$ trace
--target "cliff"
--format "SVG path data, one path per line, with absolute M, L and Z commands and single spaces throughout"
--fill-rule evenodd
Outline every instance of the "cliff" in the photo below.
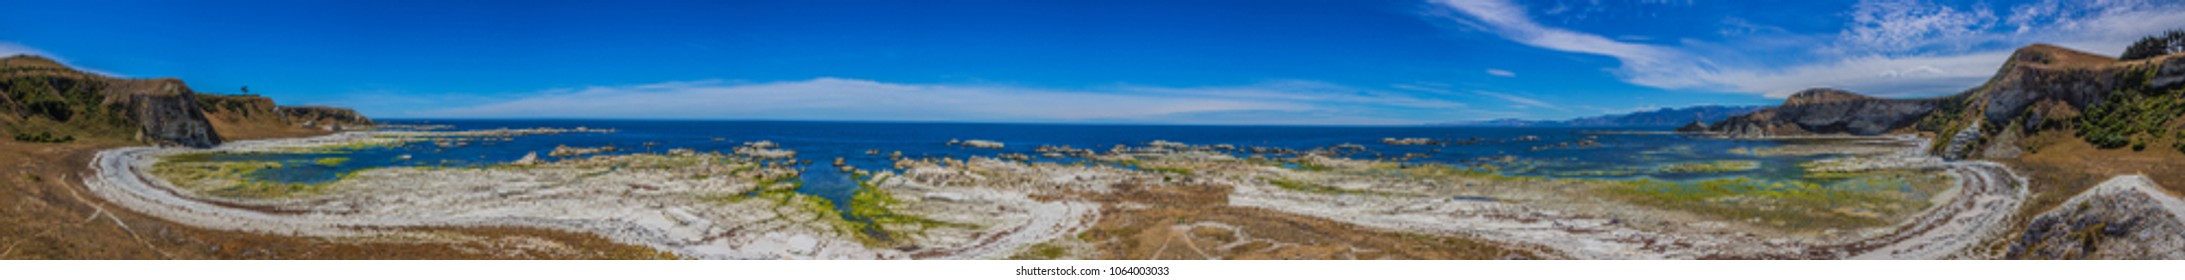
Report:
M 1823 88 L 1808 90 L 1793 94 L 1781 105 L 1749 114 L 1729 118 L 1710 126 L 1714 131 L 1739 136 L 1782 136 L 1824 134 L 1874 135 L 1900 131 L 1912 125 L 1921 117 L 1934 111 L 1946 99 L 1890 99 L 1876 98 L 1840 90 Z
M 1731 118 L 1710 126 L 1711 131 L 1735 137 L 1758 137 L 1816 135 L 1875 135 L 1893 133 L 1925 133 L 1938 140 L 1934 153 L 1953 158 L 1975 157 L 1977 153 L 2009 157 L 2017 153 L 2015 139 L 2035 131 L 2046 129 L 2077 129 L 2077 123 L 2094 122 L 2105 124 L 2111 120 L 2080 118 L 2090 108 L 2109 106 L 2135 106 L 2168 101 L 2137 99 L 2107 102 L 2121 92 L 2128 98 L 2176 90 L 2185 80 L 2185 55 L 2175 54 L 2143 60 L 2125 61 L 2044 44 L 2019 48 L 1988 82 L 1960 93 L 1942 97 L 1919 99 L 1876 98 L 1836 89 L 1810 89 L 1790 96 L 1781 106 Z M 2131 137 L 2163 137 L 2140 134 Z M 2128 132 L 2155 132 L 2134 130 Z
M 245 135 L 244 139 L 280 136 L 284 137 L 307 135 L 314 132 L 280 131 L 284 128 L 298 126 L 287 122 L 288 114 L 269 99 L 256 96 L 230 96 L 197 94 L 181 80 L 171 78 L 149 79 L 129 79 L 108 77 L 72 69 L 48 59 L 32 56 L 15 56 L 0 59 L 0 132 L 15 135 L 53 135 L 48 138 L 85 139 L 116 139 L 163 145 L 210 147 L 235 138 L 230 135 Z M 347 110 L 335 110 L 339 123 L 369 125 L 369 120 Z M 313 112 L 328 111 L 324 109 L 306 109 Z
M 193 147 L 209 147 L 220 144 L 221 140 L 206 119 L 201 108 L 197 106 L 195 94 L 178 79 L 157 79 L 153 80 L 116 80 L 104 81 L 111 86 L 104 93 L 107 97 L 107 104 L 115 104 L 128 110 L 128 119 L 138 124 L 142 131 L 133 138 L 140 141 L 164 145 L 177 145 Z
M 196 99 L 215 129 L 226 140 L 261 139 L 315 135 L 333 131 L 375 125 L 370 119 L 347 109 L 318 106 L 279 106 L 272 99 L 257 95 L 198 94 Z
M 375 124 L 372 120 L 350 109 L 319 106 L 297 106 L 293 107 L 280 107 L 290 121 L 303 126 L 325 128 L 331 130 L 339 130 L 343 127 L 351 127 L 366 126 Z

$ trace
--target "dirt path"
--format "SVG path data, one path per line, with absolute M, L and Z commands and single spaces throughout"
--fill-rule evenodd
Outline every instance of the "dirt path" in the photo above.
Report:
M 1938 259 L 1963 257 L 1966 249 L 2011 227 L 2004 225 L 2026 199 L 2028 192 L 2026 179 L 2016 175 L 2003 165 L 1989 162 L 1953 162 L 1951 170 L 1960 182 L 1952 191 L 1956 193 L 1947 203 L 1935 207 L 1901 226 L 1890 235 L 1850 244 L 1848 251 L 1857 252 L 1851 259 Z

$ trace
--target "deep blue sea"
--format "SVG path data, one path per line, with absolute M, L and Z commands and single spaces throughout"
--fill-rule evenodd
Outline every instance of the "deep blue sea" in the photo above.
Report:
M 1355 158 L 1393 157 L 1415 152 L 1428 156 L 1409 160 L 1470 166 L 1483 163 L 1507 167 L 1498 170 L 1509 175 L 1584 177 L 1643 177 L 1667 179 L 1688 179 L 1704 176 L 1796 177 L 1802 172 L 1794 163 L 1810 158 L 1748 156 L 1734 150 L 1781 145 L 1772 141 L 1726 140 L 1668 134 L 1670 127 L 1616 127 L 1612 128 L 1396 126 L 1250 126 L 939 123 L 784 121 L 546 120 L 382 120 L 387 124 L 452 126 L 452 130 L 540 127 L 614 129 L 614 133 L 571 133 L 517 137 L 512 141 L 473 141 L 467 146 L 443 148 L 426 141 L 395 147 L 368 148 L 339 154 L 230 154 L 214 156 L 214 160 L 273 160 L 291 162 L 282 168 L 265 170 L 252 176 L 269 180 L 310 183 L 329 181 L 341 173 L 364 168 L 394 166 L 469 166 L 513 161 L 535 151 L 543 158 L 558 145 L 577 147 L 615 146 L 618 153 L 664 152 L 678 148 L 727 153 L 746 142 L 766 140 L 798 152 L 797 159 L 806 160 L 803 192 L 838 200 L 847 198 L 857 186 L 830 164 L 838 156 L 860 169 L 878 171 L 892 168 L 886 153 L 900 151 L 907 157 L 945 157 L 994 156 L 1005 153 L 1023 153 L 1046 161 L 1033 149 L 1042 145 L 1068 146 L 1102 152 L 1118 144 L 1141 146 L 1156 139 L 1196 145 L 1228 144 L 1240 147 L 1286 148 L 1301 151 L 1347 143 L 1365 146 L 1368 151 L 1349 155 Z M 1669 174 L 1649 172 L 1661 164 L 1715 160 L 1752 160 L 1762 162 L 1759 171 L 1706 174 Z M 1478 140 L 1477 144 L 1408 146 L 1382 144 L 1382 138 L 1428 138 L 1446 141 Z M 981 149 L 947 145 L 950 140 L 984 139 L 1006 143 L 1006 149 Z M 1589 147 L 1543 147 L 1590 137 L 1600 145 Z M 336 156 L 350 159 L 334 165 L 314 164 L 312 160 Z M 1481 161 L 1508 157 L 1517 162 Z M 866 154 L 867 150 L 880 150 L 880 155 Z

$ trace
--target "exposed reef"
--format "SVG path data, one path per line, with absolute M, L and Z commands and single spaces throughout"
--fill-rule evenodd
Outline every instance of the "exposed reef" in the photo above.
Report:
M 1976 237 L 1987 235 L 2023 196 L 2005 170 L 1982 164 L 1916 160 L 1918 145 L 1899 145 L 1894 149 L 1838 149 L 1821 140 L 1803 151 L 1859 160 L 1834 164 L 1841 175 L 1814 182 L 1720 179 L 1686 181 L 1519 178 L 1466 167 L 1330 157 L 1337 154 L 1370 152 L 1354 144 L 1323 147 L 1281 158 L 1235 156 L 1226 152 L 1253 149 L 1156 141 L 1140 146 L 1119 146 L 1102 153 L 1062 147 L 1045 147 L 1046 152 L 1089 161 L 1034 162 L 1028 158 L 896 158 L 893 170 L 863 170 L 837 163 L 859 185 L 850 198 L 832 201 L 804 193 L 792 148 L 759 140 L 725 153 L 676 149 L 663 154 L 602 155 L 467 168 L 395 167 L 365 169 L 320 186 L 239 185 L 232 176 L 255 166 L 250 163 L 204 166 L 194 172 L 160 171 L 162 165 L 191 164 L 187 155 L 206 151 L 168 148 L 128 148 L 104 152 L 95 161 L 100 176 L 86 180 L 95 193 L 126 207 L 184 223 L 214 228 L 312 236 L 408 235 L 402 228 L 446 226 L 522 226 L 594 233 L 620 242 L 644 245 L 691 258 L 942 258 L 1589 258 L 1939 258 L 1964 256 Z M 284 152 L 469 135 L 510 135 L 519 131 L 489 132 L 355 132 L 318 138 L 240 142 L 220 147 L 216 152 Z M 1754 164 L 1731 161 L 1670 168 L 1693 172 L 1748 169 Z M 1299 229 L 1345 236 L 1348 241 L 1293 235 Z

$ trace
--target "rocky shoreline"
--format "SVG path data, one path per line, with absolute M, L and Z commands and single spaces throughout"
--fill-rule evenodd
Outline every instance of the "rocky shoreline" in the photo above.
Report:
M 931 211 L 905 210 L 984 230 L 930 231 L 920 240 L 921 250 L 904 251 L 868 248 L 854 233 L 837 230 L 845 222 L 818 198 L 784 193 L 756 194 L 774 187 L 776 178 L 796 171 L 733 155 L 707 154 L 598 156 L 515 168 L 455 169 L 377 168 L 337 182 L 329 194 L 293 199 L 216 198 L 189 192 L 149 172 L 163 156 L 207 151 L 175 148 L 132 147 L 101 152 L 93 162 L 99 176 L 85 180 L 93 193 L 131 209 L 181 223 L 208 228 L 325 237 L 408 236 L 401 228 L 505 226 L 546 228 L 595 233 L 620 242 L 650 246 L 688 258 L 743 259 L 946 258 L 998 258 L 1025 243 L 1053 238 L 1083 225 L 1091 208 L 1083 203 L 1033 201 L 1020 192 L 925 185 L 912 180 L 875 180 L 901 192 L 975 202 L 978 208 L 944 207 L 945 203 L 921 204 Z M 353 132 L 321 137 L 237 142 L 212 149 L 216 151 L 275 151 L 379 141 L 398 141 L 370 132 Z M 689 180 L 699 174 L 735 174 L 739 172 L 769 175 L 713 177 Z
M 1132 164 L 1134 168 L 974 157 L 969 159 L 898 159 L 891 171 L 852 170 L 863 186 L 855 200 L 833 202 L 793 192 L 796 173 L 772 153 L 794 153 L 767 142 L 753 142 L 733 153 L 680 151 L 663 154 L 602 155 L 480 168 L 376 168 L 336 181 L 325 194 L 283 199 L 237 199 L 194 193 L 150 172 L 162 157 L 209 150 L 144 147 L 122 148 L 99 153 L 92 166 L 99 176 L 84 179 L 93 193 L 130 209 L 194 226 L 292 235 L 353 237 L 413 235 L 402 228 L 456 226 L 504 226 L 545 228 L 594 233 L 619 242 L 648 246 L 692 259 L 993 259 L 1022 255 L 1036 248 L 1058 248 L 1080 257 L 1103 255 L 1089 250 L 1104 242 L 1081 237 L 1086 231 L 1100 231 L 1106 215 L 1125 215 L 1147 203 L 1114 200 L 1126 185 L 1135 191 L 1223 185 L 1225 205 L 1341 221 L 1385 232 L 1477 239 L 1525 250 L 1538 257 L 1590 259 L 1785 258 L 1983 258 L 1971 245 L 1999 233 L 2026 193 L 2024 179 L 1994 163 L 1931 160 L 1918 143 L 1890 149 L 1811 149 L 1853 153 L 1814 168 L 1847 172 L 1904 169 L 1948 169 L 1949 189 L 1928 199 L 1933 206 L 1904 216 L 1896 225 L 1839 232 L 1790 231 L 1754 221 L 1726 220 L 1677 209 L 1642 205 L 1610 195 L 1634 182 L 1510 177 L 1380 161 L 1328 158 L 1309 153 L 1280 161 L 1309 170 L 1210 152 L 1220 149 L 1169 142 L 1145 147 L 1118 147 L 1118 153 L 1073 152 L 1100 161 Z M 289 151 L 321 146 L 405 140 L 382 136 L 505 135 L 557 130 L 512 130 L 508 132 L 352 132 L 320 137 L 236 142 L 209 151 Z M 1890 138 L 1836 145 L 1870 145 L 1872 141 L 1925 143 L 1918 138 Z M 1203 226 L 1242 231 L 1236 224 L 1211 223 Z M 1377 172 L 1399 172 L 1403 177 L 1365 176 Z

